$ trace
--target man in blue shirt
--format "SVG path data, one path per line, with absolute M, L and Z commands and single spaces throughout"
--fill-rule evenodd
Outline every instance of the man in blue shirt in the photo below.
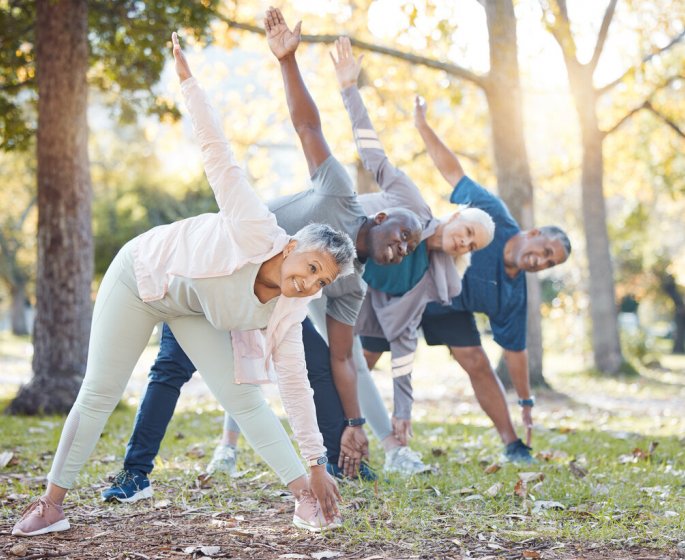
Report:
M 506 448 L 505 454 L 511 461 L 532 462 L 529 445 L 534 399 L 530 389 L 526 346 L 527 296 L 525 272 L 536 272 L 564 263 L 572 252 L 570 242 L 564 231 L 554 225 L 522 231 L 501 200 L 466 176 L 455 154 L 449 150 L 430 127 L 425 118 L 425 105 L 416 99 L 415 123 L 430 156 L 445 179 L 455 187 L 449 200 L 456 204 L 468 204 L 486 211 L 496 223 L 494 240 L 485 248 L 475 253 L 462 281 L 462 291 L 448 307 L 431 302 L 423 315 L 422 328 L 428 345 L 447 345 L 452 355 L 469 375 L 478 402 L 494 423 Z M 522 409 L 522 418 L 527 431 L 526 445 L 516 434 L 509 414 L 503 389 L 482 347 L 473 312 L 481 312 L 488 316 L 495 340 L 504 349 L 504 357 Z M 372 368 L 382 352 L 389 348 L 385 340 L 374 338 L 362 337 L 368 365 Z M 410 259 L 405 259 L 402 266 L 411 266 Z

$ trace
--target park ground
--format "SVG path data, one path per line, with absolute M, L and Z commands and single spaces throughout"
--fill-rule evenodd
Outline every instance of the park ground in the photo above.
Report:
M 153 474 L 154 498 L 130 506 L 101 503 L 98 495 L 121 465 L 138 397 L 156 349 L 150 347 L 137 367 L 122 405 L 115 412 L 65 508 L 73 529 L 60 534 L 29 539 L 12 538 L 10 531 L 25 504 L 42 492 L 63 421 L 61 417 L 26 418 L 0 417 L 0 558 L 141 559 L 228 558 L 301 559 L 346 558 L 358 560 L 409 559 L 636 559 L 648 560 L 685 558 L 685 357 L 663 355 L 630 379 L 605 379 L 582 370 L 582 361 L 573 356 L 548 356 L 546 370 L 551 389 L 538 392 L 534 446 L 539 463 L 521 468 L 501 462 L 499 440 L 475 401 L 467 379 L 442 349 L 421 348 L 415 381 L 417 399 L 415 436 L 412 443 L 434 467 L 434 473 L 406 480 L 392 476 L 375 483 L 342 483 L 344 525 L 342 529 L 312 536 L 291 526 L 292 498 L 252 452 L 242 445 L 237 476 L 229 479 L 204 479 L 201 475 L 221 428 L 221 413 L 198 379 L 188 384 L 165 440 Z M 0 402 L 4 407 L 20 384 L 30 377 L 30 343 L 2 334 L 0 340 Z M 382 392 L 389 397 L 390 383 L 387 364 L 377 373 Z M 382 466 L 382 451 L 372 437 L 372 464 Z M 265 391 L 279 409 L 272 387 Z

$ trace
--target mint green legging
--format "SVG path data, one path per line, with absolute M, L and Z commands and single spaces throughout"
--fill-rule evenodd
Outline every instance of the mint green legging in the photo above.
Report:
M 137 361 L 146 345 L 154 327 L 160 321 L 167 322 L 183 349 L 198 369 L 211 391 L 221 404 L 250 434 L 248 441 L 286 485 L 306 473 L 284 428 L 266 402 L 259 387 L 255 385 L 234 383 L 232 346 L 229 332 L 215 329 L 203 315 L 171 316 L 159 305 L 144 303 L 139 297 L 133 270 L 133 261 L 130 242 L 117 255 L 103 278 L 94 308 L 86 373 L 76 401 L 65 422 L 48 480 L 59 487 L 70 489 L 86 461 L 93 451 L 108 418 L 121 398 Z

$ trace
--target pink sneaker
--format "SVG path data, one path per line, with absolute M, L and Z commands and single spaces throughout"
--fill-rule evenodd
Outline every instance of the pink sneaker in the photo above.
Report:
M 338 516 L 330 523 L 327 522 L 322 512 L 317 499 L 309 492 L 305 490 L 296 501 L 295 510 L 293 521 L 294 525 L 299 528 L 314 532 L 319 532 L 326 529 L 332 529 L 341 527 L 342 521 Z
M 63 508 L 59 505 L 55 504 L 49 497 L 43 496 L 26 508 L 22 513 L 22 518 L 15 525 L 12 531 L 12 535 L 19 536 L 35 536 L 52 532 L 64 531 L 69 529 L 70 525 L 63 512 Z

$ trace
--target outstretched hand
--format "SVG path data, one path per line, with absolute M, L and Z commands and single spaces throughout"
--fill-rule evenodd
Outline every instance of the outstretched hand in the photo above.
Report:
M 264 23 L 268 45 L 272 52 L 279 60 L 289 55 L 294 54 L 300 42 L 301 34 L 301 21 L 296 24 L 292 31 L 288 27 L 279 8 L 270 7 L 267 11 L 265 16 Z
M 173 54 L 175 62 L 175 69 L 181 83 L 192 76 L 192 74 L 189 65 L 180 46 L 178 36 L 176 32 L 172 33 Z
M 361 54 L 356 60 L 352 54 L 350 38 L 342 36 L 335 41 L 337 56 L 337 60 L 333 53 L 328 52 L 334 65 L 336 74 L 341 90 L 351 86 L 356 85 L 361 71 L 361 64 L 363 57 Z
M 415 127 L 419 128 L 419 127 L 427 124 L 426 120 L 427 106 L 425 99 L 418 95 L 415 96 L 414 111 L 414 123 Z

